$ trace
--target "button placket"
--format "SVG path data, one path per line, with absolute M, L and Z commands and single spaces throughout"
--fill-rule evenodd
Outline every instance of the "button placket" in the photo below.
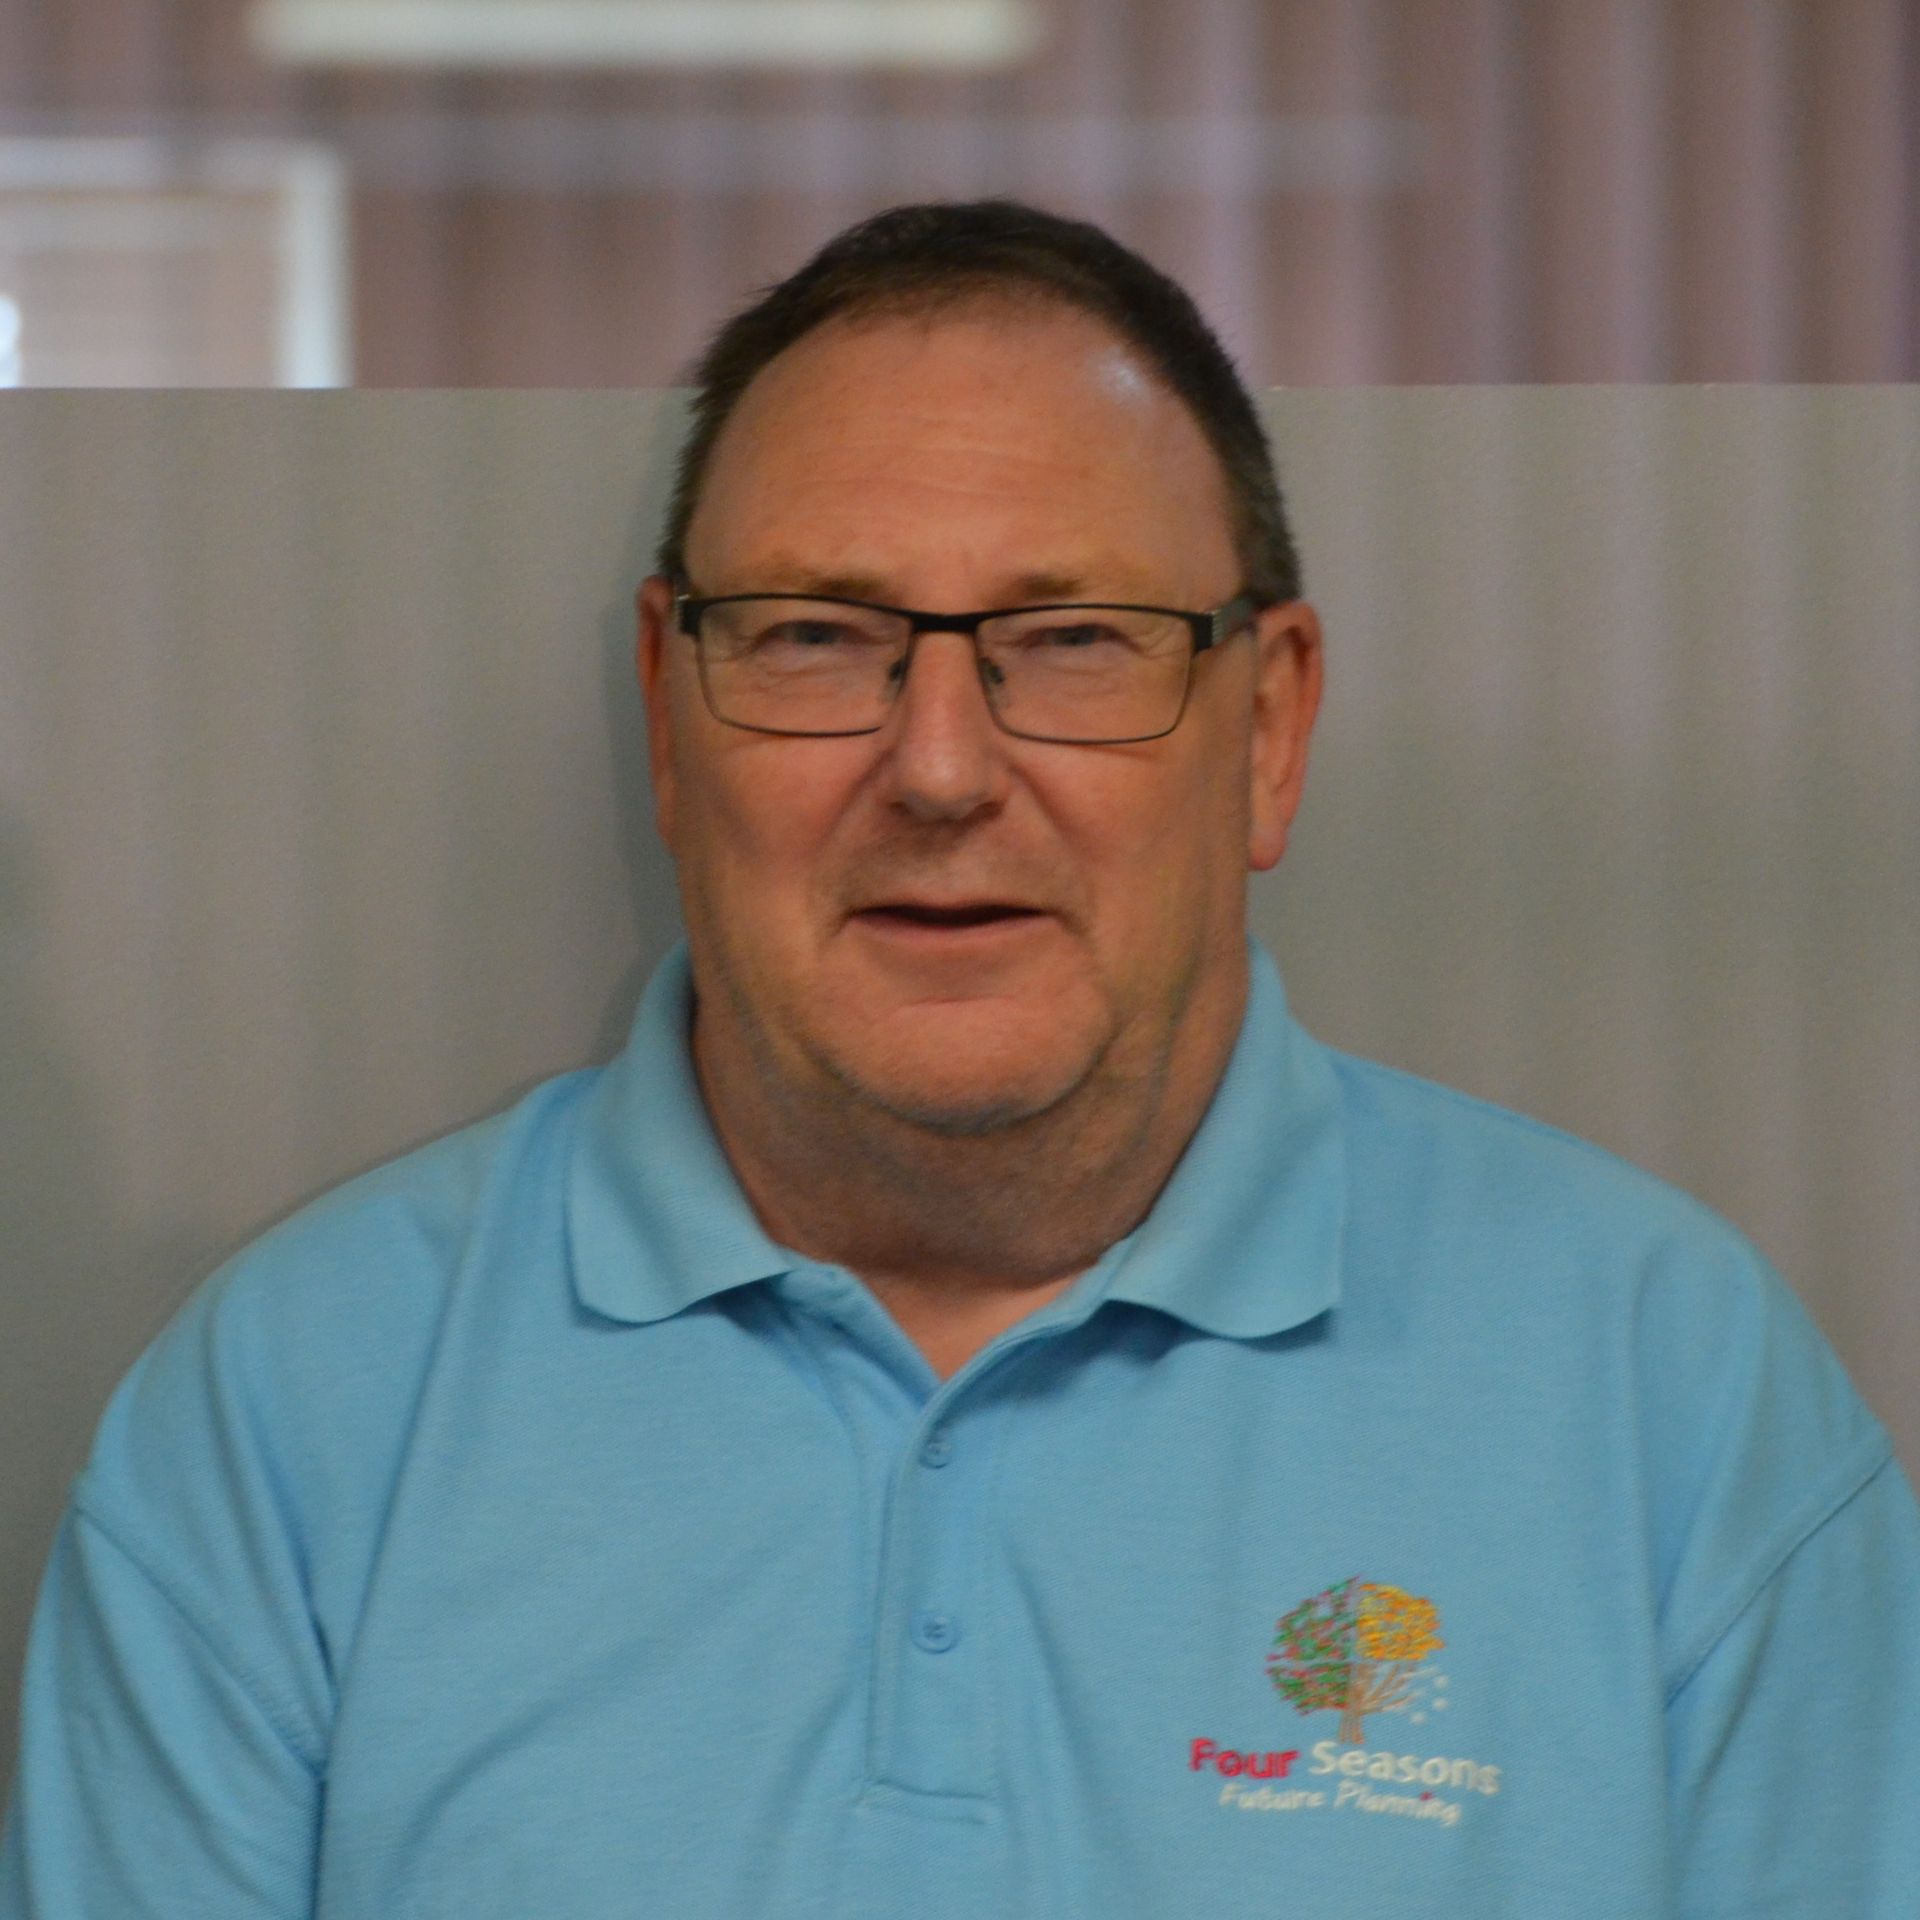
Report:
M 958 1408 L 936 1396 L 929 1423 L 899 1461 L 887 1530 L 881 1630 L 876 1647 L 873 1771 L 876 1780 L 928 1799 L 975 1799 L 988 1791 L 984 1676 L 979 1664 L 988 1651 L 979 1636 L 979 1481 L 990 1451 L 977 1423 L 998 1413 L 969 1410 L 959 1440 L 949 1428 Z

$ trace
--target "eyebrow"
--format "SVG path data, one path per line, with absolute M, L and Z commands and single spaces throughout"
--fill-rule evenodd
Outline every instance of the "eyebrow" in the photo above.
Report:
M 1090 592 L 1089 579 L 1102 577 L 1097 573 L 1091 576 L 1075 573 L 1058 573 L 1039 572 L 1021 575 L 1010 584 L 1011 594 L 1019 599 L 1037 601 L 1078 598 Z
M 776 556 L 754 571 L 754 585 L 727 589 L 731 591 L 761 591 L 896 604 L 885 582 L 879 576 L 856 573 L 823 572 Z M 1126 597 L 1128 592 L 1145 590 L 1114 583 L 1115 574 L 1096 568 L 1085 571 L 1033 571 L 1011 577 L 992 604 L 1007 605 Z M 1096 588 L 1090 581 L 1106 583 Z

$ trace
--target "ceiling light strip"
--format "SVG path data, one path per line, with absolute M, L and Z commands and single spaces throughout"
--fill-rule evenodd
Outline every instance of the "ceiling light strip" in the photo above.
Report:
M 1040 21 L 1027 0 L 262 0 L 249 17 L 256 48 L 277 63 L 434 67 L 667 67 L 754 66 L 987 68 L 1019 61 L 1038 50 Z

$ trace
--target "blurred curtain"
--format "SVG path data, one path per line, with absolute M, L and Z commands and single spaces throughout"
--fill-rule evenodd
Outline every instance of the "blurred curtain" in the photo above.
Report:
M 357 379 L 372 386 L 671 383 L 717 316 L 849 219 L 899 198 L 1010 191 L 1103 220 L 1191 284 L 1257 383 L 1403 381 L 1895 381 L 1920 376 L 1920 0 L 1039 0 L 1049 24 L 1044 52 L 1018 69 L 969 75 L 484 74 L 270 71 L 249 46 L 244 0 L 0 0 L 0 132 L 291 133 L 335 144 L 352 170 Z

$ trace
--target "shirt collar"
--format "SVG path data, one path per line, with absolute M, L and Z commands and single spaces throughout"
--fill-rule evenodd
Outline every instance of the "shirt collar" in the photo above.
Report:
M 1328 1055 L 1290 1016 L 1277 967 L 1265 948 L 1248 935 L 1249 995 L 1240 1032 L 1211 1104 L 1147 1217 L 1056 1304 L 1089 1310 L 1103 1297 L 1160 1309 L 1214 1335 L 1252 1339 L 1298 1326 L 1336 1303 L 1346 1199 L 1346 1166 L 1339 1089 Z M 692 986 L 689 950 L 683 937 L 664 955 L 643 992 L 626 1047 L 597 1077 L 587 1098 L 567 1175 L 567 1222 L 575 1287 L 582 1305 L 604 1316 L 633 1323 L 662 1319 L 715 1294 L 811 1264 L 762 1230 L 714 1132 L 693 1068 L 689 1040 Z

